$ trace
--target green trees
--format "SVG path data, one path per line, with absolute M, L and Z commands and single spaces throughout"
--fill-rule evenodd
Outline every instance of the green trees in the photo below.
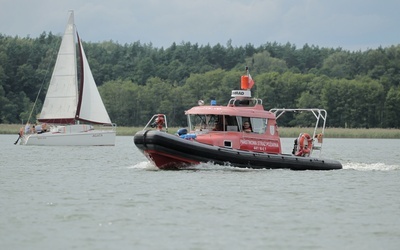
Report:
M 105 105 L 112 121 L 117 124 L 123 126 L 136 125 L 134 121 L 140 117 L 140 112 L 141 106 L 139 100 L 140 86 L 137 85 L 128 80 L 118 80 L 107 82 L 99 87 L 99 91 Z
M 384 106 L 383 125 L 383 127 L 392 128 L 400 128 L 399 119 L 400 121 L 400 91 L 399 87 L 391 87 L 387 94 Z
M 277 107 L 315 107 L 328 109 L 328 126 L 339 127 L 400 127 L 399 93 L 400 73 L 400 45 L 362 51 L 349 52 L 341 49 L 323 48 L 306 44 L 301 48 L 289 43 L 282 45 L 275 42 L 256 47 L 250 44 L 243 47 L 233 47 L 230 40 L 225 46 L 220 44 L 202 46 L 188 42 L 179 44 L 173 43 L 169 48 L 155 48 L 150 44 L 135 43 L 122 45 L 110 41 L 98 43 L 87 43 L 83 41 L 90 65 L 101 94 L 112 120 L 122 126 L 143 126 L 154 113 L 166 113 L 170 126 L 184 126 L 186 122 L 184 111 L 197 103 L 200 98 L 207 104 L 214 98 L 221 105 L 225 105 L 229 99 L 231 90 L 240 88 L 240 77 L 244 73 L 244 67 L 249 65 L 251 74 L 256 83 L 252 91 L 254 96 L 261 98 L 266 109 Z M 15 123 L 26 122 L 39 92 L 38 100 L 30 121 L 34 122 L 43 102 L 60 41 L 60 37 L 44 33 L 35 39 L 4 36 L 0 34 L 0 123 Z M 307 118 L 292 120 L 288 118 L 279 122 L 286 126 L 307 126 Z

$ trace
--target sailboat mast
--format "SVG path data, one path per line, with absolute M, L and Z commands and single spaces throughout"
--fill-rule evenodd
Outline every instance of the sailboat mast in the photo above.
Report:
M 82 102 L 83 93 L 84 81 L 84 71 L 83 56 L 81 42 L 78 32 L 75 33 L 77 33 L 77 37 L 79 54 L 80 75 L 80 78 L 78 90 L 79 91 L 78 102 L 75 118 L 77 120 L 79 120 L 80 113 Z

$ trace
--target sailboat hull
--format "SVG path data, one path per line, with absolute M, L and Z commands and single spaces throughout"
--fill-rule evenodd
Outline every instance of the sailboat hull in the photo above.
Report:
M 64 131 L 60 132 L 48 132 L 40 134 L 25 134 L 21 139 L 20 145 L 29 145 L 52 146 L 115 146 L 116 133 L 115 129 L 105 130 L 92 130 L 75 132 L 68 131 L 68 126 L 64 126 Z

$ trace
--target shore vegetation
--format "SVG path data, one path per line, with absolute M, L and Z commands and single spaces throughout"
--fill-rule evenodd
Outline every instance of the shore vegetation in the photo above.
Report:
M 373 128 L 368 129 L 358 128 L 354 129 L 344 128 L 326 128 L 324 138 L 367 138 L 396 139 L 400 139 L 400 129 L 395 129 Z M 294 138 L 298 137 L 300 133 L 306 133 L 313 134 L 313 128 L 289 127 L 279 127 L 279 133 L 282 138 Z M 0 124 L 0 134 L 18 134 L 19 130 L 24 125 L 14 124 Z M 144 128 L 142 127 L 133 127 L 121 126 L 117 128 L 117 136 L 133 136 L 137 132 Z M 168 133 L 175 134 L 180 127 L 168 127 Z

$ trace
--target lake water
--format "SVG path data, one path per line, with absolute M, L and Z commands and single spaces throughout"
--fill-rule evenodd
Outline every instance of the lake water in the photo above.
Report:
M 400 139 L 325 139 L 322 157 L 340 160 L 344 166 L 344 170 L 326 171 L 249 170 L 203 164 L 191 170 L 177 171 L 161 171 L 152 166 L 138 151 L 134 145 L 132 136 L 117 136 L 116 147 L 63 147 L 25 146 L 13 145 L 18 135 L 0 135 L 0 249 L 8 250 L 25 249 L 33 250 L 56 249 L 247 249 L 400 249 Z M 284 138 L 285 152 L 290 152 L 294 140 Z

